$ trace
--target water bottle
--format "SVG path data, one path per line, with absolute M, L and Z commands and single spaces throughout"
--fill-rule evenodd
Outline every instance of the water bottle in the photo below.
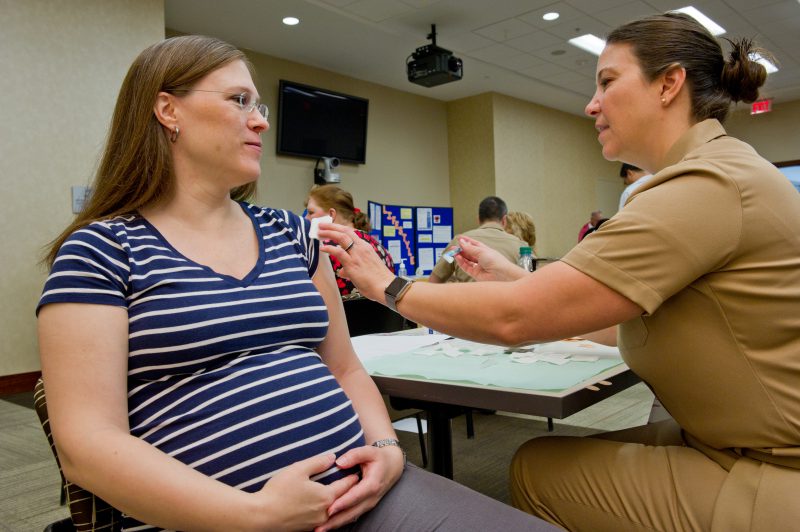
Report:
M 520 256 L 517 263 L 520 267 L 529 272 L 533 272 L 535 269 L 535 264 L 534 260 L 532 256 L 532 248 L 528 246 L 521 246 L 520 249 Z
M 398 272 L 398 276 L 401 277 L 407 277 L 407 271 L 404 263 L 404 259 L 402 258 L 401 257 Z

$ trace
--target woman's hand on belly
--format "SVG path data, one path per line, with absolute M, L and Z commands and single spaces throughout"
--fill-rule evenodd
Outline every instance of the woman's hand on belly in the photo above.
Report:
M 352 449 L 342 455 L 336 460 L 336 464 L 342 469 L 347 469 L 360 465 L 362 472 L 362 479 L 345 493 L 336 499 L 328 510 L 329 521 L 314 530 L 321 532 L 338 528 L 354 521 L 360 516 L 375 507 L 383 496 L 399 479 L 403 472 L 405 460 L 402 450 L 396 446 L 387 446 L 379 448 L 371 446 L 364 446 Z
M 259 507 L 264 516 L 264 529 L 279 531 L 311 530 L 324 524 L 329 518 L 328 510 L 333 503 L 350 491 L 352 487 L 358 483 L 358 476 L 353 474 L 327 485 L 311 480 L 311 477 L 327 470 L 333 466 L 336 459 L 334 454 L 316 456 L 297 462 L 285 468 L 271 478 L 261 490 L 254 495 L 261 499 Z

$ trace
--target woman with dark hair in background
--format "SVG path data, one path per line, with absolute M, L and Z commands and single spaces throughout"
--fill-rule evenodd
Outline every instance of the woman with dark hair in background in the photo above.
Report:
M 261 104 L 245 54 L 228 44 L 209 37 L 181 36 L 156 43 L 139 54 L 123 82 L 88 208 L 54 241 L 47 259 L 51 267 L 38 308 L 40 353 L 52 434 L 65 477 L 123 512 L 125 529 L 228 530 L 400 530 L 466 530 L 550 528 L 541 521 L 443 478 L 406 464 L 379 392 L 353 351 L 332 270 L 304 219 L 289 212 L 247 204 L 260 174 L 261 135 L 269 129 L 266 106 Z
M 335 185 L 314 186 L 310 191 L 306 204 L 306 220 L 328 215 L 334 222 L 354 229 L 354 235 L 368 243 L 385 264 L 390 271 L 395 272 L 392 257 L 382 245 L 370 234 L 371 228 L 368 216 L 362 211 L 355 207 L 352 195 L 348 192 Z M 331 262 L 341 296 L 351 295 L 355 288 L 352 282 L 337 275 L 343 266 L 334 256 L 330 256 Z
M 585 112 L 594 119 L 604 158 L 631 163 L 655 175 L 635 191 L 625 207 L 556 263 L 530 274 L 502 260 L 487 247 L 464 239 L 457 262 L 476 279 L 513 281 L 440 285 L 416 282 L 409 286 L 387 274 L 360 245 L 348 251 L 325 246 L 344 263 L 343 274 L 351 277 L 365 296 L 395 306 L 404 317 L 448 334 L 477 341 L 514 345 L 579 336 L 617 341 L 625 362 L 645 381 L 675 420 L 592 438 L 551 437 L 535 439 L 522 446 L 511 465 L 512 500 L 516 506 L 571 530 L 793 530 L 800 521 L 800 318 L 800 197 L 786 178 L 750 146 L 727 135 L 722 125 L 732 102 L 753 102 L 766 79 L 766 70 L 752 58 L 757 50 L 748 39 L 733 41 L 727 61 L 717 40 L 693 18 L 670 12 L 626 24 L 611 32 L 597 65 L 597 89 Z M 352 238 L 346 228 L 322 225 L 321 235 L 341 243 Z

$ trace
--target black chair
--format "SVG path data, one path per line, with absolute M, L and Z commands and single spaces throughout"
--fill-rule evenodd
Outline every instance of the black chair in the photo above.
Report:
M 34 407 L 52 451 L 62 477 L 61 494 L 62 505 L 65 498 L 70 512 L 70 517 L 51 523 L 45 528 L 45 532 L 115 532 L 121 529 L 121 513 L 100 498 L 71 482 L 64 477 L 50 428 L 44 384 L 40 377 L 35 385 L 34 394 Z
M 381 304 L 360 296 L 347 298 L 343 300 L 344 309 L 351 337 L 375 333 L 400 331 L 406 328 L 406 321 L 404 317 Z

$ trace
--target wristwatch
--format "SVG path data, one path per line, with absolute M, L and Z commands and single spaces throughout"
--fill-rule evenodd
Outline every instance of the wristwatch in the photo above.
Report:
M 394 446 L 398 447 L 401 451 L 403 455 L 404 463 L 404 468 L 407 464 L 407 457 L 406 453 L 400 445 L 400 443 L 397 439 L 389 438 L 387 439 L 383 439 L 375 441 L 371 445 L 375 447 L 379 448 L 387 446 Z
M 400 277 L 395 277 L 391 283 L 386 287 L 385 292 L 386 305 L 393 311 L 397 312 L 396 304 L 397 304 L 407 292 L 413 283 L 413 281 Z

